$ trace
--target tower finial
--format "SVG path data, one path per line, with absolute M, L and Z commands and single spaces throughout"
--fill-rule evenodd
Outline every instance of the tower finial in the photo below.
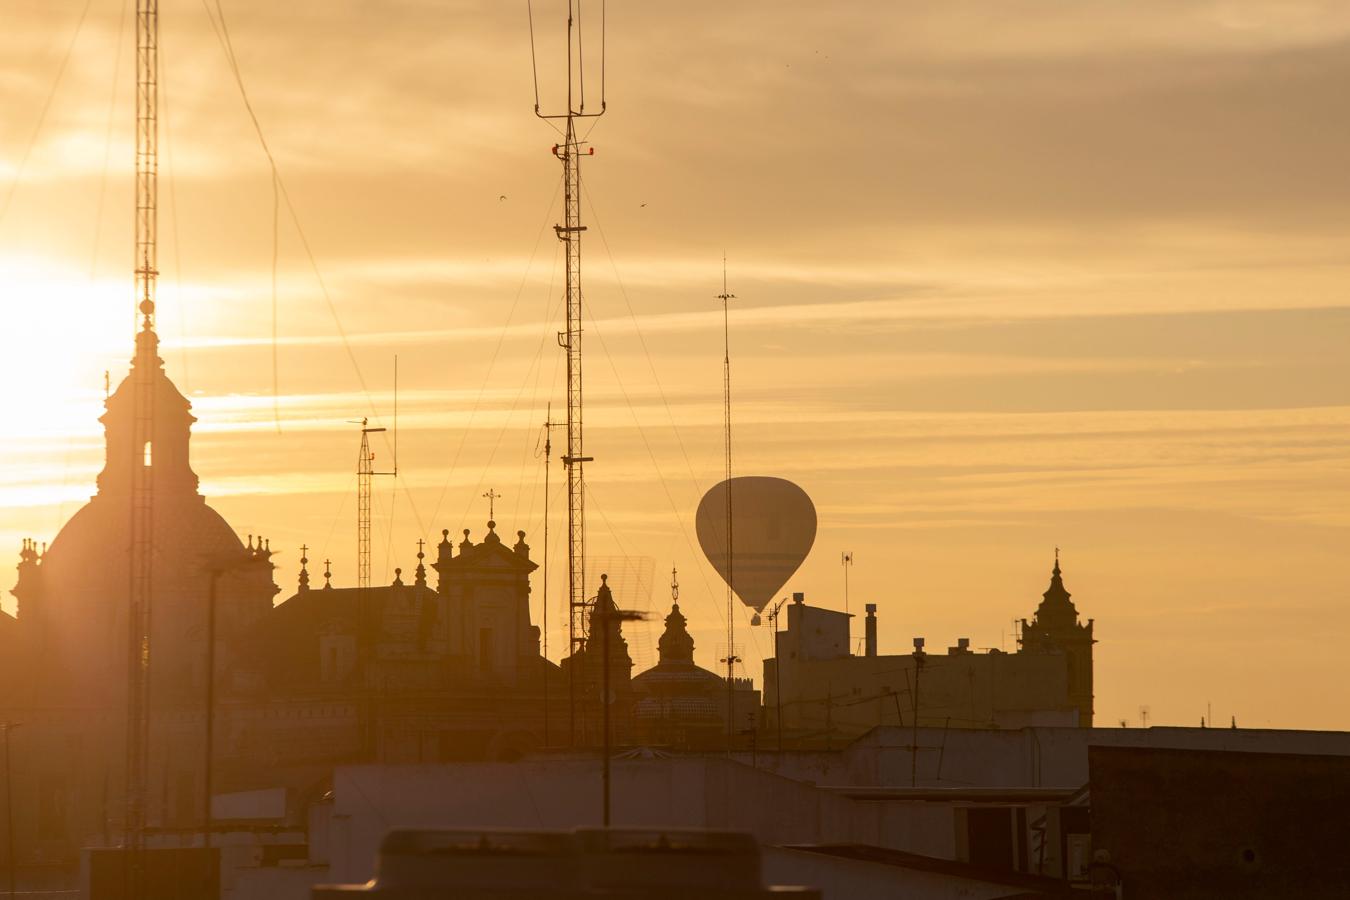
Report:
M 299 577 L 299 591 L 304 592 L 309 590 L 310 577 L 307 571 L 307 565 L 308 561 L 307 554 L 308 549 L 307 545 L 302 545 L 300 549 L 302 555 L 300 560 L 301 566 Z
M 331 572 L 331 559 L 325 559 L 325 570 L 324 574 L 325 582 L 324 589 L 329 591 L 332 587 L 331 582 L 332 573 Z

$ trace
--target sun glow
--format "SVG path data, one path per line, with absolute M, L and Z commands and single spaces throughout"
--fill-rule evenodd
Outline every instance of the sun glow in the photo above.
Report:
M 8 287 L 4 303 L 9 339 L 0 350 L 0 382 L 5 385 L 5 410 L 2 433 L 6 438 L 81 435 L 96 432 L 106 370 L 114 386 L 125 375 L 132 344 L 129 283 L 85 278 L 67 268 L 0 257 L 0 282 Z

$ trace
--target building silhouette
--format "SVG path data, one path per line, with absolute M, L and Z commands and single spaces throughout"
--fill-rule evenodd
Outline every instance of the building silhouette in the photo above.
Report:
M 16 855 L 20 862 L 74 863 L 82 846 L 120 839 L 124 802 L 131 486 L 136 465 L 151 469 L 153 516 L 149 825 L 160 831 L 194 832 L 205 821 L 204 785 L 208 640 L 215 640 L 213 794 L 282 787 L 294 812 L 329 788 L 334 766 L 360 762 L 443 762 L 457 759 L 502 760 L 567 740 L 569 681 L 563 669 L 540 655 L 540 629 L 530 621 L 530 550 L 523 531 L 508 545 L 491 522 L 477 541 L 467 528 L 456 545 L 445 530 L 432 562 L 420 546 L 413 577 L 366 589 L 335 587 L 327 567 L 320 587 L 303 557 L 294 593 L 278 603 L 271 543 L 263 537 L 242 539 L 202 496 L 190 462 L 191 406 L 156 360 L 146 372 L 137 364 L 105 402 L 106 461 L 92 499 L 72 516 L 48 547 L 25 539 L 19 554 L 16 617 L 0 613 L 0 719 L 24 723 L 13 742 Z M 614 709 L 617 733 L 626 739 L 632 663 L 620 633 L 611 643 L 609 680 L 623 700 Z M 594 724 L 602 670 L 598 653 L 588 653 L 577 663 L 580 716 Z M 153 395 L 152 441 L 135 448 L 134 396 L 148 379 Z M 137 335 L 138 347 L 157 348 L 157 335 L 148 326 Z M 213 586 L 216 615 L 207 621 Z
M 12 741 L 15 856 L 23 869 L 71 870 L 83 847 L 119 841 L 124 813 L 126 686 L 128 682 L 131 488 L 137 467 L 149 467 L 153 487 L 150 752 L 147 822 L 164 839 L 190 841 L 205 823 L 207 677 L 213 676 L 211 779 L 213 796 L 271 790 L 284 796 L 283 818 L 295 824 L 332 788 L 334 770 L 341 765 L 508 761 L 542 751 L 588 755 L 600 743 L 601 703 L 609 703 L 615 746 L 726 751 L 728 714 L 736 745 L 769 747 L 755 732 L 784 724 L 796 748 L 828 744 L 870 727 L 904 720 L 896 667 L 914 663 L 913 656 L 877 657 L 873 618 L 865 657 L 848 655 L 846 614 L 794 602 L 765 671 L 764 709 L 751 681 L 738 678 L 729 693 L 724 677 L 694 664 L 694 643 L 677 602 L 666 617 L 658 665 L 635 676 L 613 593 L 604 575 L 588 617 L 588 641 L 559 665 L 543 657 L 529 602 L 535 564 L 523 530 L 504 540 L 493 520 L 477 540 L 469 528 L 454 542 L 447 528 L 434 549 L 420 543 L 411 577 L 398 568 L 392 583 L 362 589 L 334 585 L 330 566 L 314 575 L 303 552 L 293 591 L 279 602 L 272 548 L 266 537 L 240 537 L 203 497 L 190 461 L 192 406 L 167 377 L 151 327 L 136 336 L 154 365 L 136 365 L 105 403 L 106 462 L 93 495 L 47 546 L 26 539 L 19 552 L 16 617 L 0 613 L 0 720 L 24 723 Z M 942 659 L 955 679 L 946 688 L 935 661 L 920 672 L 919 718 L 981 727 L 1091 714 L 1091 622 L 1081 627 L 1056 565 L 1053 580 L 1017 654 L 974 654 L 962 645 Z M 135 391 L 148 385 L 153 397 L 152 440 L 135 447 Z M 959 723 L 952 710 L 966 702 L 955 685 L 988 684 L 993 699 Z
M 634 728 L 639 739 L 646 743 L 683 748 L 714 745 L 719 739 L 725 742 L 727 693 L 725 678 L 693 663 L 694 641 L 687 629 L 687 621 L 676 600 L 665 620 L 665 628 L 658 642 L 659 662 L 633 679 L 632 688 L 636 698 L 634 709 Z
M 1020 642 L 1024 653 L 1059 653 L 1064 657 L 1070 698 L 1078 710 L 1080 725 L 1089 726 L 1093 723 L 1093 670 L 1092 653 L 1094 620 L 1089 619 L 1086 624 L 1080 623 L 1077 611 L 1063 583 L 1057 550 L 1050 584 L 1030 623 L 1022 618 Z
M 764 661 L 764 714 L 771 731 L 783 730 L 787 747 L 827 747 L 856 738 L 871 728 L 888 725 L 990 728 L 1092 725 L 1092 622 L 1081 625 L 1063 582 L 1057 554 L 1050 583 L 1031 623 L 1024 621 L 1018 652 L 976 651 L 964 637 L 941 654 L 926 650 L 924 638 L 915 638 L 913 653 L 879 654 L 875 603 L 866 605 L 864 654 L 849 653 L 849 614 L 809 605 L 800 592 L 786 608 L 787 629 L 775 634 L 775 657 Z

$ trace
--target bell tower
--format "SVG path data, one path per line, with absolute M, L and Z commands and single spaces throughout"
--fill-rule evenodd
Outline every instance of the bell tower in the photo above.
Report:
M 1057 547 L 1050 584 L 1031 622 L 1022 618 L 1021 652 L 1061 652 L 1065 656 L 1070 700 L 1078 709 L 1080 727 L 1091 727 L 1093 719 L 1093 668 L 1092 653 L 1094 620 L 1089 619 L 1085 625 L 1081 623 L 1070 594 L 1064 586 Z
M 131 493 L 138 467 L 148 468 L 155 497 L 165 499 L 186 494 L 197 495 L 198 480 L 189 463 L 190 427 L 196 420 L 190 411 L 190 403 L 175 387 L 163 370 L 163 360 L 157 355 L 158 339 L 153 327 L 148 324 L 136 335 L 137 351 L 129 374 L 105 402 L 106 411 L 100 420 L 105 427 L 106 465 L 98 477 L 99 494 L 122 497 Z M 147 431 L 150 439 L 138 441 L 137 393 L 148 388 L 152 396 L 152 420 Z

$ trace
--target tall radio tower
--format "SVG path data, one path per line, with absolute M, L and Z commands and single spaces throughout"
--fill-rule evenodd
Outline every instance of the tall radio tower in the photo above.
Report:
M 154 332 L 157 267 L 157 167 L 158 0 L 137 0 L 136 176 L 135 288 L 140 322 L 134 368 L 134 420 L 130 533 L 129 636 L 126 754 L 126 802 L 123 841 L 127 857 L 128 896 L 140 896 L 149 771 L 152 573 L 154 388 L 157 365 L 157 342 Z
M 534 68 L 535 114 L 545 120 L 564 122 L 563 142 L 551 148 L 563 165 L 564 223 L 555 226 L 555 234 L 564 245 L 566 256 L 565 284 L 566 330 L 558 333 L 558 342 L 567 355 L 567 451 L 562 460 L 568 480 L 569 640 L 569 653 L 574 656 L 586 645 L 585 530 L 584 463 L 594 460 L 584 455 L 583 428 L 581 245 L 581 235 L 586 229 L 580 217 L 580 161 L 586 141 L 577 139 L 577 120 L 602 117 L 606 109 L 604 82 L 604 2 L 601 7 L 600 111 L 586 112 L 584 49 L 582 39 L 582 0 L 567 0 L 567 72 L 566 111 L 544 113 L 539 102 L 537 65 L 534 61 L 532 9 L 530 5 L 532 63 Z M 569 744 L 576 743 L 577 666 L 569 666 Z M 586 147 L 584 155 L 594 155 L 593 147 Z

